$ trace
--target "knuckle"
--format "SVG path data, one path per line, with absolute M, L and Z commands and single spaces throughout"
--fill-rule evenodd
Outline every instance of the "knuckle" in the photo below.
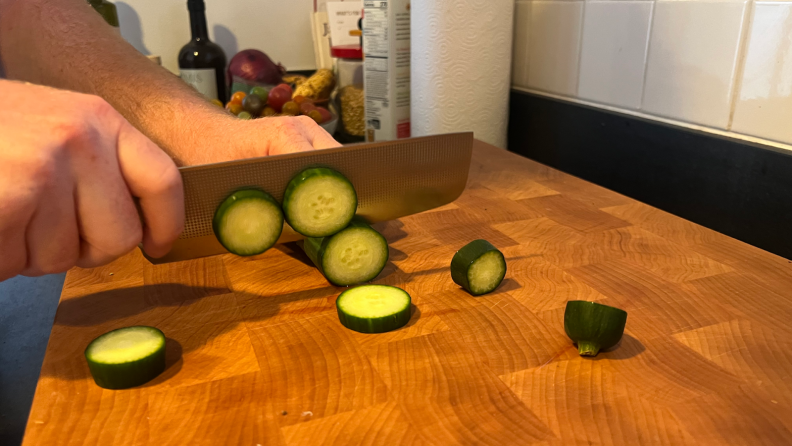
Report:
M 168 165 L 159 177 L 159 181 L 156 186 L 160 191 L 171 194 L 174 193 L 180 193 L 183 187 L 181 176 L 177 168 L 173 165 Z
M 177 194 L 181 194 L 183 189 L 182 178 L 177 168 L 171 163 L 167 163 L 157 175 L 152 175 L 152 180 L 147 182 L 144 187 L 149 195 L 166 196 L 173 196 Z
M 26 266 L 26 256 L 22 253 L 6 252 L 0 262 L 0 281 L 2 281 L 13 277 L 23 272 Z
M 80 114 L 75 114 L 66 117 L 52 126 L 53 135 L 55 135 L 57 146 L 53 147 L 56 154 L 77 148 L 89 148 L 93 146 L 92 144 L 74 144 L 87 139 L 91 139 L 95 132 L 90 123 L 90 120 L 86 119 Z
M 64 272 L 75 266 L 79 257 L 79 243 L 76 239 L 75 242 L 63 248 L 58 257 L 49 264 L 41 267 L 42 274 L 51 274 Z
M 32 188 L 34 191 L 46 188 L 48 186 L 52 185 L 59 173 L 57 157 L 49 153 L 39 153 L 30 159 L 26 167 L 33 180 L 32 184 Z
M 116 113 L 115 109 L 105 100 L 99 96 L 91 95 L 82 95 L 81 106 L 83 110 L 92 115 L 96 115 L 102 117 Z
M 90 244 L 92 253 L 89 257 L 95 262 L 102 264 L 108 263 L 113 260 L 131 251 L 141 243 L 142 239 L 142 228 L 140 223 L 137 219 L 128 225 L 121 225 L 111 231 L 112 237 L 102 236 Z
M 304 126 L 310 126 L 311 124 L 315 124 L 315 121 L 311 118 L 308 116 L 302 115 L 295 117 L 297 121 L 298 122 Z
M 123 255 L 131 251 L 141 243 L 143 235 L 141 225 L 138 223 L 131 228 L 125 231 L 122 235 L 118 237 L 117 242 L 109 251 L 108 253 L 115 258 Z
M 39 200 L 40 192 L 43 188 L 41 183 L 32 183 L 14 192 L 8 191 L 4 191 L 0 200 L 0 241 L 2 241 L 2 235 L 3 229 L 21 223 L 21 220 L 28 218 L 34 211 Z
M 79 112 L 68 114 L 53 126 L 54 133 L 58 136 L 62 143 L 60 148 L 71 152 L 88 153 L 97 151 L 105 140 L 102 135 L 110 136 L 116 127 L 118 113 L 103 99 L 97 96 L 89 95 L 79 95 L 74 108 Z

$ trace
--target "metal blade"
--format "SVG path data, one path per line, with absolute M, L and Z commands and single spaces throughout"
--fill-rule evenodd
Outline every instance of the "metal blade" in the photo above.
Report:
M 180 168 L 184 184 L 186 220 L 185 229 L 169 253 L 158 259 L 148 258 L 152 263 L 159 264 L 210 256 L 227 252 L 217 240 L 212 230 L 212 219 L 218 205 L 234 191 L 248 187 L 261 188 L 281 203 L 285 188 L 291 178 L 307 167 L 318 166 L 330 167 L 344 174 L 354 184 L 358 197 L 358 213 L 372 223 L 394 219 L 438 207 L 454 201 L 465 188 L 471 159 L 473 133 L 456 133 L 383 142 L 356 144 L 337 148 Z M 303 239 L 286 224 L 278 244 Z

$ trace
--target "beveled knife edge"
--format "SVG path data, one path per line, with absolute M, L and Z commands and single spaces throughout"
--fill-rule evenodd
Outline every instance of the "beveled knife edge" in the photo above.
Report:
M 154 265 L 227 253 L 212 231 L 212 219 L 217 206 L 229 195 L 236 190 L 249 187 L 259 188 L 269 193 L 280 203 L 286 186 L 291 178 L 305 168 L 313 166 L 330 167 L 344 174 L 354 184 L 358 197 L 358 213 L 372 223 L 390 220 L 438 207 L 454 201 L 464 190 L 467 180 L 472 152 L 473 133 L 467 132 L 422 137 L 382 142 L 354 144 L 337 148 L 256 158 L 180 168 L 183 180 L 185 196 L 185 228 L 169 253 L 157 259 L 147 257 Z M 294 241 L 304 238 L 285 224 L 279 243 Z

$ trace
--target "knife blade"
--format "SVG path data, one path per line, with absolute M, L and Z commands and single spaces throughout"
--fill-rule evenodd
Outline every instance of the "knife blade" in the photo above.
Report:
M 342 173 L 351 181 L 358 195 L 358 214 L 372 223 L 390 220 L 432 209 L 452 202 L 461 194 L 466 185 L 472 152 L 473 134 L 469 132 L 437 135 L 382 142 L 355 144 L 337 148 L 264 157 L 180 168 L 184 186 L 185 204 L 185 228 L 168 254 L 159 258 L 145 257 L 154 264 L 174 262 L 227 253 L 213 233 L 212 220 L 215 210 L 224 199 L 236 190 L 253 187 L 263 189 L 281 203 L 285 188 L 291 178 L 305 168 L 317 166 L 329 167 Z M 278 244 L 301 240 L 302 236 L 285 224 Z

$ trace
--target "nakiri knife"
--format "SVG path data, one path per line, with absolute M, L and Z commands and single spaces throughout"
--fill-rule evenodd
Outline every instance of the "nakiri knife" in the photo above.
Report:
M 184 186 L 185 200 L 185 228 L 167 255 L 156 259 L 147 257 L 154 264 L 174 262 L 227 253 L 213 233 L 212 218 L 219 204 L 234 191 L 250 187 L 259 188 L 269 193 L 280 203 L 286 186 L 291 178 L 305 168 L 317 166 L 330 167 L 345 175 L 352 183 L 358 195 L 358 214 L 371 223 L 390 220 L 432 209 L 454 201 L 463 191 L 467 181 L 472 152 L 473 134 L 469 132 L 437 135 L 382 142 L 355 144 L 337 148 L 257 158 L 180 168 Z M 285 243 L 304 238 L 285 224 L 279 243 Z

